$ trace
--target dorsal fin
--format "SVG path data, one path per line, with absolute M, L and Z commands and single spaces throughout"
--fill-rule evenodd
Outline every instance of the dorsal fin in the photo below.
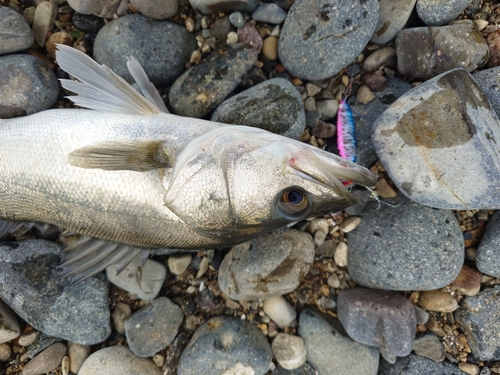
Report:
M 153 103 L 147 99 L 138 92 L 122 78 L 104 65 L 99 64 L 82 52 L 74 48 L 61 44 L 57 44 L 56 60 L 62 69 L 79 80 L 80 82 L 65 79 L 61 79 L 61 84 L 64 88 L 77 94 L 68 98 L 81 107 L 102 111 L 146 115 L 157 114 L 161 112 L 165 112 L 165 106 L 159 106 L 153 96 Z M 152 85 L 145 74 L 140 79 L 140 86 L 145 87 Z M 149 85 L 144 82 L 145 79 Z M 150 87 L 148 92 L 151 92 Z

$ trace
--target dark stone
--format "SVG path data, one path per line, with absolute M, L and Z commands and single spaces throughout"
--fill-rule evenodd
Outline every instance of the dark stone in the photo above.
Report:
M 90 33 L 95 34 L 105 25 L 103 18 L 92 15 L 88 15 L 82 14 L 75 12 L 72 18 L 73 25 L 78 29 L 86 33 Z

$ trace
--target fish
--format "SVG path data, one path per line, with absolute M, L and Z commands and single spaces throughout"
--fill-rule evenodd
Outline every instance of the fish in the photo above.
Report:
M 189 249 L 225 248 L 306 219 L 341 210 L 356 203 L 356 199 L 341 183 L 345 180 L 372 187 L 377 178 L 367 169 L 313 146 L 260 129 L 177 116 L 169 113 L 161 97 L 138 62 L 131 57 L 126 63 L 142 94 L 107 67 L 99 64 L 85 54 L 69 46 L 58 45 L 56 55 L 59 67 L 78 80 L 61 80 L 61 86 L 78 95 L 68 96 L 79 108 L 51 109 L 24 117 L 0 120 L 0 217 L 5 222 L 0 228 L 0 236 L 13 232 L 20 223 L 46 223 L 63 228 L 69 233 L 81 235 L 77 241 L 63 249 L 62 275 L 78 282 L 96 274 L 114 263 L 120 272 L 136 255 L 146 259 L 154 250 L 162 248 Z

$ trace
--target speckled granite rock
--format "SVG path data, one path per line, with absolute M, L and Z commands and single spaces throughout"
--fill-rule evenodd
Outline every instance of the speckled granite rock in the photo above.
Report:
M 500 67 L 496 67 L 487 69 L 474 73 L 473 77 L 490 102 L 497 115 L 500 116 Z
M 374 32 L 370 40 L 372 43 L 379 44 L 385 44 L 395 38 L 398 32 L 403 29 L 411 14 L 417 0 L 379 0 L 380 16 Z
M 478 247 L 476 263 L 478 270 L 488 275 L 496 277 L 500 277 L 500 211 L 495 211 L 487 223 L 486 229 L 483 237 Z
M 32 46 L 34 39 L 33 33 L 29 25 L 25 19 L 21 14 L 10 8 L 2 6 L 0 6 L 0 55 L 12 53 L 24 50 Z
M 423 22 L 429 26 L 444 25 L 456 19 L 471 2 L 470 0 L 449 0 L 445 1 L 427 0 L 419 0 L 417 3 L 416 8 L 418 15 Z

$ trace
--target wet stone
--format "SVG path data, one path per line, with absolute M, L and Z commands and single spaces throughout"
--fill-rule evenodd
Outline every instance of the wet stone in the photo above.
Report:
M 415 312 L 411 303 L 404 297 L 393 292 L 360 288 L 342 289 L 337 297 L 337 313 L 340 321 L 351 338 L 360 343 L 385 349 L 391 354 L 401 357 L 410 354 L 415 334 L 416 322 Z
M 352 279 L 357 283 L 364 286 L 378 289 L 401 290 L 425 290 L 442 288 L 452 282 L 459 273 L 463 263 L 463 240 L 459 225 L 451 210 L 437 210 L 414 203 L 401 196 L 394 199 L 386 199 L 388 203 L 396 206 L 381 205 L 377 210 L 378 204 L 372 200 L 360 216 L 362 220 L 358 227 L 348 234 L 349 248 L 348 269 Z
M 99 17 L 108 18 L 112 18 L 113 14 L 117 9 L 117 7 L 121 0 L 68 0 L 68 4 L 77 12 L 88 15 L 92 14 Z
M 299 139 L 302 134 L 305 127 L 305 114 L 301 97 L 294 85 L 287 80 L 280 78 L 273 78 L 240 93 L 221 103 L 212 114 L 211 120 L 228 124 L 236 124 L 263 128 L 274 133 L 296 139 Z
M 379 363 L 379 357 L 378 350 L 373 347 L 369 347 L 354 341 L 347 337 L 340 331 L 341 327 L 338 321 L 334 322 L 335 326 L 330 323 L 321 315 L 317 312 L 311 309 L 304 309 L 300 316 L 298 333 L 304 340 L 307 352 L 307 361 L 322 375 L 376 375 Z
M 162 21 L 152 20 L 142 15 L 136 14 L 131 14 L 119 18 L 109 23 L 100 30 L 96 38 L 94 46 L 94 58 L 100 63 L 106 65 L 128 82 L 134 82 L 126 66 L 127 56 L 134 56 L 142 66 L 150 79 L 155 85 L 163 86 L 172 82 L 183 73 L 186 64 L 189 60 L 192 52 L 197 49 L 196 38 L 183 27 L 170 21 Z M 152 50 L 157 51 L 151 55 Z M 147 38 L 142 37 L 147 34 Z
M 444 25 L 456 19 L 471 2 L 470 0 L 449 0 L 445 1 L 425 0 L 419 0 L 416 5 L 416 9 L 419 17 L 426 25 L 433 26 Z
M 34 39 L 30 26 L 22 15 L 16 11 L 7 7 L 0 6 L 0 55 L 12 53 L 27 49 L 32 46 Z
M 402 375 L 400 374 L 411 375 L 435 374 L 444 375 L 464 375 L 464 372 L 458 369 L 456 365 L 446 361 L 438 363 L 435 362 L 430 359 L 413 354 L 410 354 L 408 357 L 398 358 L 395 364 L 390 364 L 384 360 L 381 361 L 378 375 Z
M 63 358 L 67 352 L 67 348 L 65 344 L 61 343 L 57 343 L 52 345 L 39 354 L 28 362 L 24 367 L 22 371 L 22 375 L 35 375 L 44 374 L 53 370 L 61 364 Z
M 455 318 L 464 328 L 464 332 L 468 339 L 468 343 L 472 351 L 473 356 L 478 360 L 485 361 L 496 361 L 500 360 L 500 338 L 498 334 L 500 330 L 500 285 L 496 285 L 495 287 L 482 290 L 475 296 L 467 296 L 462 302 L 460 307 L 455 313 Z
M 151 304 L 136 312 L 125 320 L 125 331 L 129 347 L 135 355 L 142 357 L 151 357 L 156 353 L 168 346 L 173 340 L 177 334 L 179 327 L 183 320 L 184 316 L 179 306 L 173 303 L 167 297 L 158 297 Z
M 61 246 L 55 243 L 43 240 L 27 240 L 20 242 L 3 242 L 0 248 L 0 297 L 23 319 L 32 326 L 45 334 L 84 344 L 96 344 L 105 340 L 111 332 L 108 299 L 108 285 L 102 276 L 93 277 L 72 286 L 72 277 L 61 279 L 60 275 L 61 271 L 57 267 L 61 261 Z
M 351 2 L 336 0 L 323 1 L 319 0 L 296 1 L 290 9 L 285 21 L 280 35 L 279 46 L 279 55 L 282 63 L 291 74 L 302 79 L 317 80 L 329 78 L 336 74 L 354 60 L 364 48 L 372 35 L 378 20 L 379 12 L 378 1 L 374 0 Z
M 286 19 L 287 13 L 280 7 L 276 4 L 272 3 L 264 3 L 259 5 L 256 10 L 252 13 L 252 17 L 255 21 L 273 24 L 280 24 Z
M 373 43 L 382 45 L 390 41 L 395 38 L 399 31 L 401 31 L 410 17 L 411 14 L 417 0 L 379 0 L 380 16 L 374 32 L 370 40 Z
M 497 193 L 497 187 L 500 183 L 500 168 L 494 166 L 500 165 L 500 152 L 496 144 L 500 138 L 500 122 L 485 96 L 473 79 L 464 69 L 455 69 L 434 78 L 414 88 L 401 97 L 377 119 L 373 126 L 373 144 L 381 162 L 398 189 L 415 202 L 437 208 L 465 210 L 472 209 L 500 209 L 500 197 Z
M 435 333 L 429 331 L 422 335 L 416 338 L 413 344 L 412 349 L 417 355 L 428 358 L 436 362 L 442 362 L 445 358 L 445 349 L 443 345 L 438 337 Z
M 20 327 L 15 314 L 9 307 L 6 303 L 0 300 L 0 343 L 4 343 L 17 338 L 20 334 Z
M 93 15 L 87 15 L 75 12 L 72 18 L 73 25 L 78 29 L 86 33 L 91 33 L 96 34 L 105 24 L 103 18 L 98 17 Z
M 500 211 L 495 211 L 487 223 L 485 232 L 477 250 L 476 265 L 478 270 L 488 275 L 496 277 L 500 277 Z
M 446 26 L 436 27 L 425 27 L 405 29 L 398 33 L 395 44 L 398 69 L 401 74 L 413 77 L 428 79 L 434 77 L 451 69 L 463 67 L 470 72 L 482 66 L 487 62 L 489 54 L 487 43 L 475 26 L 474 22 L 469 20 L 462 20 Z
M 228 373 L 232 370 L 247 371 L 256 375 L 264 375 L 268 370 L 271 364 L 272 354 L 268 341 L 259 328 L 245 320 L 239 318 L 223 316 L 219 316 L 211 319 L 198 328 L 181 355 L 177 371 L 177 375 L 186 375 L 190 374 L 205 375 Z
M 169 93 L 169 99 L 175 113 L 182 116 L 200 118 L 204 116 L 222 102 L 234 89 L 243 79 L 244 76 L 250 69 L 256 61 L 258 54 L 253 48 L 247 46 L 237 49 L 221 49 L 212 52 L 207 59 L 186 72 L 174 82 Z
M 221 290 L 230 298 L 234 300 L 250 300 L 263 299 L 281 295 L 291 292 L 296 289 L 302 279 L 307 273 L 314 258 L 314 244 L 310 234 L 296 230 L 292 229 L 279 233 L 272 233 L 236 246 L 226 255 L 220 267 L 218 279 Z
M 142 14 L 149 18 L 158 20 L 162 20 L 170 18 L 177 14 L 178 10 L 178 0 L 130 0 L 132 6 L 138 11 Z
M 254 11 L 257 6 L 259 2 L 258 0 L 188 0 L 194 10 L 204 14 L 210 15 L 210 14 L 222 12 L 223 13 L 229 13 L 233 12 L 238 11 L 245 13 L 250 13 Z

